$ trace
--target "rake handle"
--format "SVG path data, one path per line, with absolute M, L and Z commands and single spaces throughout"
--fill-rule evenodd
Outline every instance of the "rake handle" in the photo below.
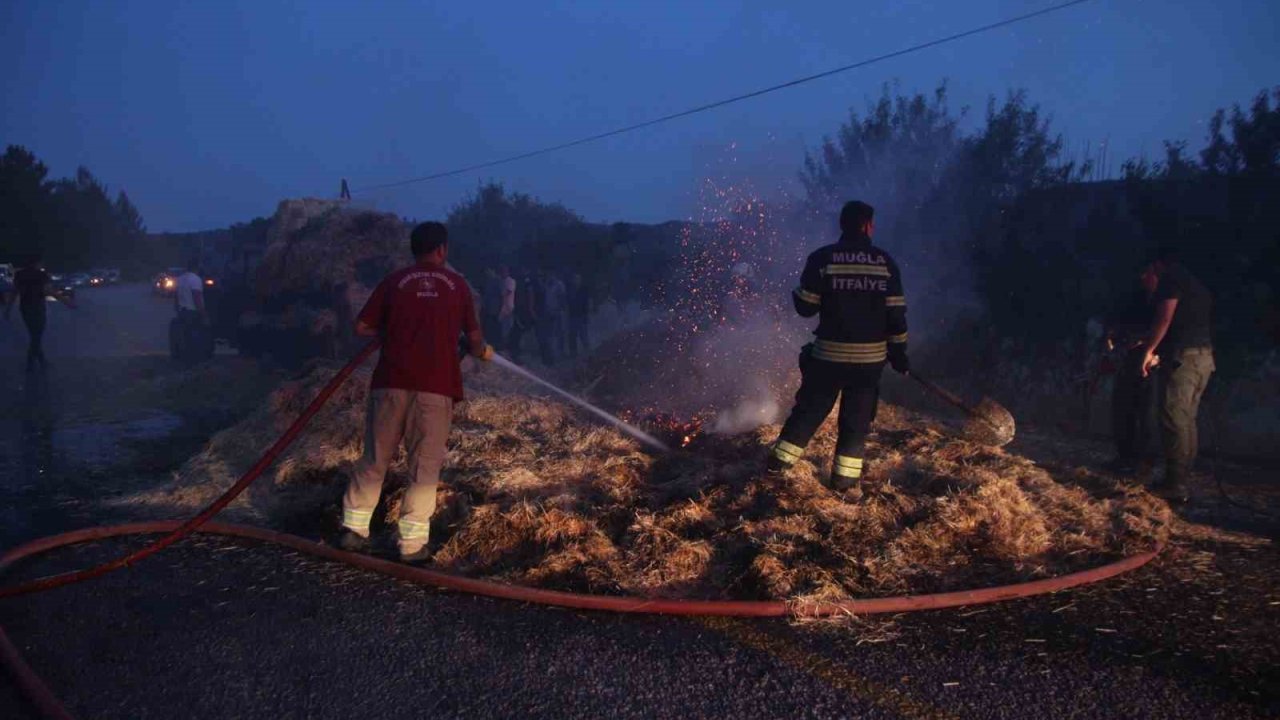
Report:
M 978 415 L 976 409 L 967 403 L 955 394 L 935 384 L 926 378 L 918 374 L 913 370 L 907 374 L 928 390 L 960 409 L 973 416 Z

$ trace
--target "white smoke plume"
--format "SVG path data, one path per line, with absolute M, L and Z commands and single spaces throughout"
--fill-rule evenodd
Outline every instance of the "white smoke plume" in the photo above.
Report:
M 718 434 L 734 434 L 750 431 L 762 425 L 776 423 L 781 416 L 782 408 L 773 391 L 761 381 L 758 395 L 744 398 L 733 407 L 719 412 L 711 426 L 711 432 Z

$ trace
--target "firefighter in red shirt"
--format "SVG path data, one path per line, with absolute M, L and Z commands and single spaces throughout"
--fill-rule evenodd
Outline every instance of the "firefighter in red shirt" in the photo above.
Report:
M 381 337 L 381 355 L 372 377 L 368 406 L 364 452 L 350 480 L 343 502 L 343 526 L 338 545 L 350 551 L 368 550 L 371 518 L 379 499 L 386 472 L 403 438 L 405 444 L 410 480 L 403 499 L 397 532 L 401 559 L 412 563 L 427 560 L 430 520 L 435 508 L 437 485 L 445 456 L 454 403 L 464 399 L 457 340 L 464 332 L 472 355 L 482 360 L 491 360 L 493 351 L 483 338 L 470 289 L 463 277 L 446 266 L 448 250 L 446 226 L 436 221 L 415 226 L 410 241 L 416 264 L 388 275 L 376 288 L 355 322 L 358 335 Z

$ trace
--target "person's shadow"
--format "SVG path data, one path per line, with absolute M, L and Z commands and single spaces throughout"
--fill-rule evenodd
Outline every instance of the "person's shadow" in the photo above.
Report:
M 21 392 L 21 434 L 20 439 L 22 484 L 38 493 L 52 475 L 54 417 L 47 373 L 37 371 L 28 373 Z
M 54 494 L 53 447 L 53 415 L 47 378 L 42 372 L 27 373 L 20 387 L 13 387 L 14 394 L 8 396 L 7 416 L 16 423 L 4 422 L 5 433 L 14 433 L 3 439 L 3 450 L 15 450 L 0 466 L 0 480 L 3 484 L 4 502 L 0 502 L 0 547 L 28 539 L 37 533 L 40 523 L 48 514 L 44 509 L 49 497 Z

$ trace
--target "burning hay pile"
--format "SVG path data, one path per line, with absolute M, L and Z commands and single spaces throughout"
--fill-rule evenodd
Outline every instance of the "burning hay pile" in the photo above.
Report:
M 762 475 L 766 444 L 778 434 L 777 425 L 738 435 L 700 435 L 684 450 L 656 458 L 613 430 L 590 423 L 563 404 L 494 387 L 511 380 L 488 372 L 471 380 L 470 401 L 459 406 L 432 536 L 437 569 L 557 589 L 661 597 L 826 600 L 967 588 L 1061 574 L 1151 547 L 1167 535 L 1168 507 L 1141 490 L 1124 487 L 1082 470 L 1056 478 L 1024 458 L 946 437 L 935 425 L 890 407 L 883 409 L 867 453 L 874 460 L 861 499 L 836 494 L 822 486 L 835 440 L 831 421 L 818 433 L 806 457 L 785 479 Z M 347 473 L 360 454 L 365 377 L 349 381 L 284 459 L 238 509 L 287 528 L 290 518 L 333 516 Z M 299 411 L 333 371 L 320 368 L 303 381 L 282 386 L 256 415 L 214 437 L 205 451 L 187 463 L 168 502 L 195 506 L 221 491 Z M 387 518 L 396 518 L 404 467 L 396 466 L 384 502 Z
M 779 402 L 774 387 L 794 387 L 798 381 L 798 351 L 803 341 L 799 332 L 785 326 L 778 315 L 763 313 L 742 324 L 708 329 L 682 327 L 670 317 L 659 317 L 608 338 L 573 372 L 573 379 L 590 388 L 592 397 L 615 407 L 625 408 L 624 416 L 642 418 L 650 414 L 672 412 L 709 419 L 717 432 L 737 432 L 777 420 L 785 408 Z M 654 397 L 663 397 L 662 408 L 651 407 Z M 717 413 L 707 413 L 705 408 L 719 408 Z M 665 351 L 656 353 L 651 350 L 656 347 Z

